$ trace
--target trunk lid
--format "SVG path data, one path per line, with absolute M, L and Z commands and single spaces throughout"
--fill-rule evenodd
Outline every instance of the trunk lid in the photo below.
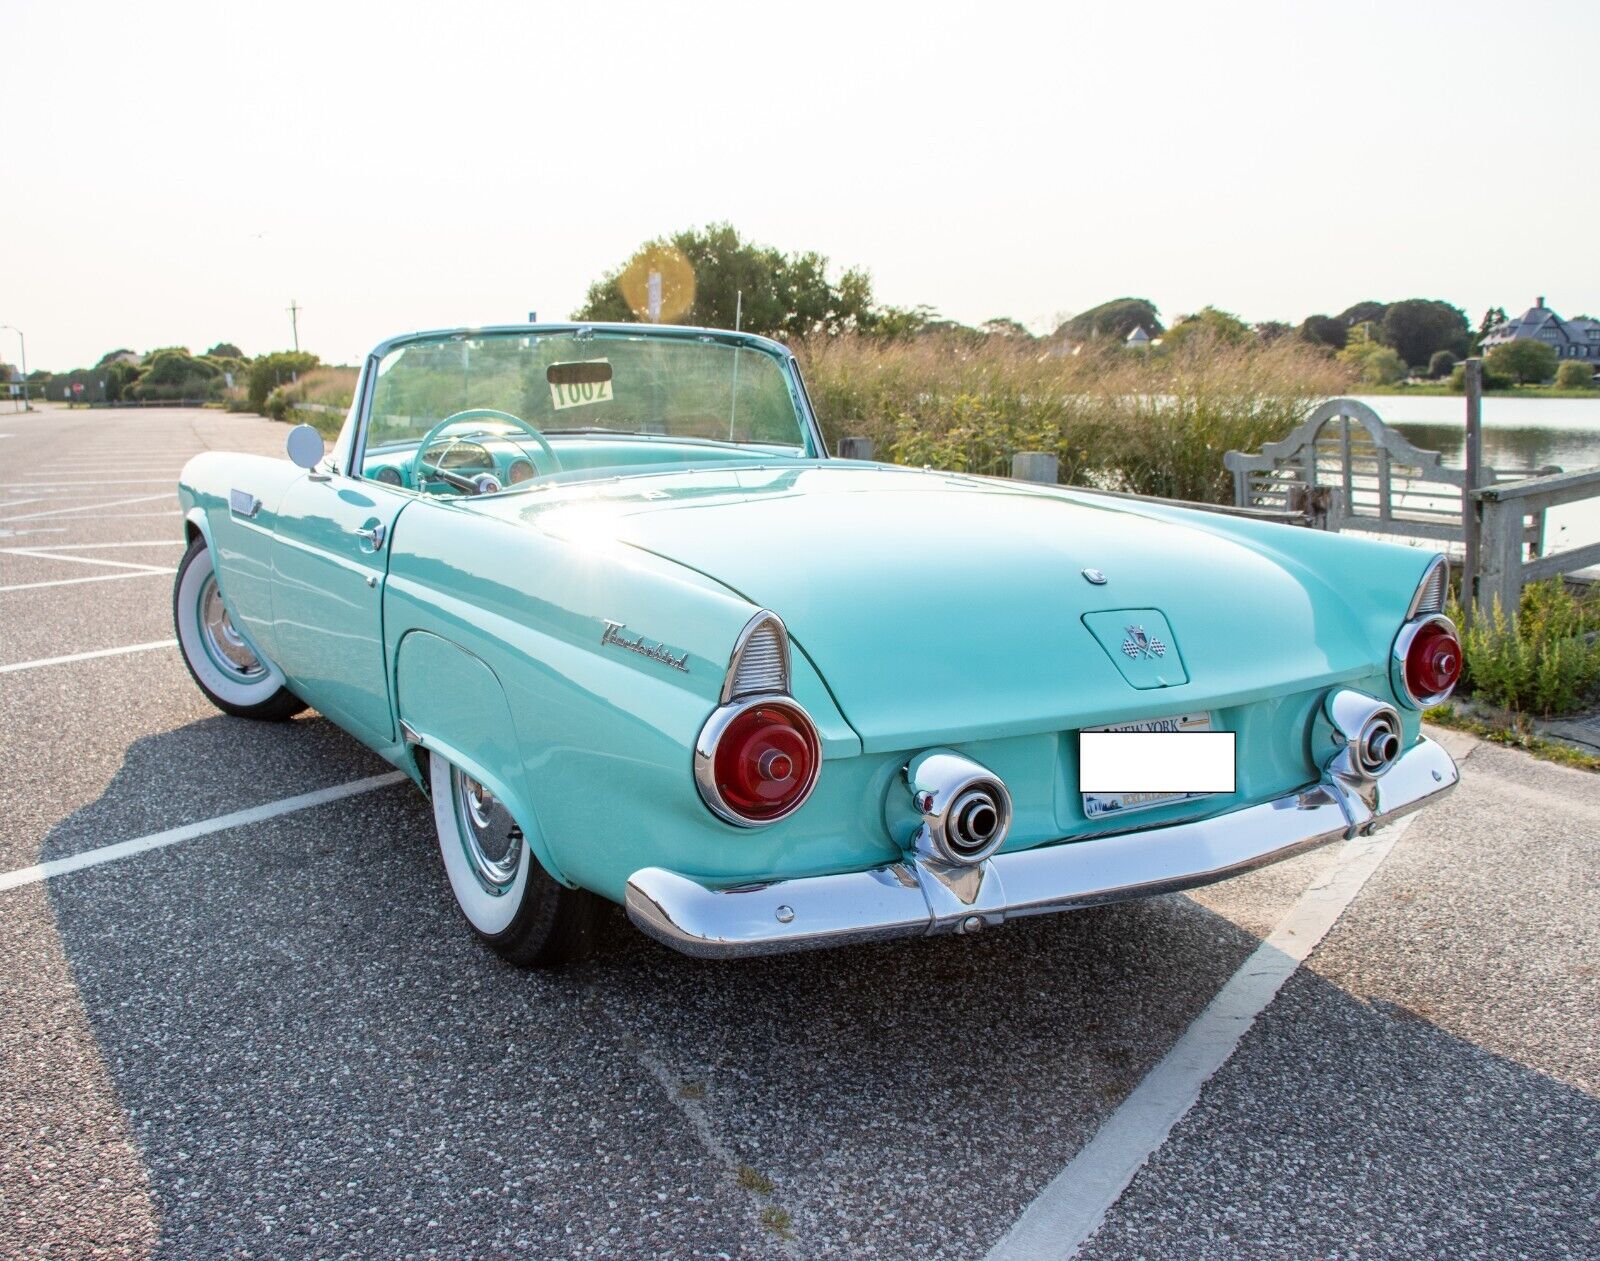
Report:
M 1374 545 L 1351 541 L 1350 580 L 1363 598 L 1353 604 L 1323 576 L 1291 558 L 1302 531 L 1238 523 L 1208 514 L 1144 510 L 1129 501 L 1000 481 L 895 468 L 809 464 L 667 474 L 484 501 L 483 509 L 522 517 L 559 536 L 622 542 L 688 566 L 782 616 L 869 751 L 1041 732 L 1220 707 L 1372 674 L 1392 635 L 1383 565 L 1362 565 Z M 1103 572 L 1103 586 L 1085 578 L 1085 569 Z

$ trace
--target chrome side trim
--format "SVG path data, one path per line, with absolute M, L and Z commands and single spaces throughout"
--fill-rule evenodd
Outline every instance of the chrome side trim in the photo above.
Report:
M 727 890 L 713 889 L 683 875 L 656 867 L 637 870 L 628 881 L 625 901 L 629 917 L 642 931 L 686 954 L 704 957 L 737 957 L 833 946 L 895 937 L 971 931 L 1016 917 L 1075 909 L 1200 886 L 1300 854 L 1319 845 L 1364 834 L 1429 802 L 1456 786 L 1460 774 L 1444 749 L 1424 737 L 1370 784 L 1370 802 L 1337 775 L 1283 798 L 1193 822 L 1002 853 L 956 872 L 923 856 L 868 870 L 777 881 Z

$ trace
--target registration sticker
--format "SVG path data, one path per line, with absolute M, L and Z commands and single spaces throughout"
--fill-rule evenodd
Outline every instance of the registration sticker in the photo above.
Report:
M 1079 742 L 1079 776 L 1084 814 L 1090 820 L 1235 791 L 1234 732 L 1213 732 L 1210 713 L 1200 712 L 1130 722 L 1083 730 Z
M 549 378 L 553 409 L 558 411 L 580 406 L 610 401 L 614 398 L 609 361 L 598 359 L 569 364 L 553 365 Z M 585 370 L 589 365 L 596 365 L 592 370 Z

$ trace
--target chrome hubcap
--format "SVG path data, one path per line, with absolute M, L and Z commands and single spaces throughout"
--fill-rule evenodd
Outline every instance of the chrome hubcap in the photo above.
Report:
M 523 834 L 503 805 L 483 785 L 458 769 L 452 768 L 452 790 L 465 853 L 476 877 L 487 892 L 503 894 L 515 880 L 522 862 Z
M 219 667 L 242 679 L 251 680 L 259 678 L 266 673 L 264 666 L 234 626 L 222 600 L 214 577 L 208 577 L 200 597 L 199 621 L 206 648 Z

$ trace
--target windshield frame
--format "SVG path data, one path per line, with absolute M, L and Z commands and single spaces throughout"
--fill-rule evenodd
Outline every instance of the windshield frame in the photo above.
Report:
M 362 480 L 369 422 L 381 363 L 391 352 L 414 344 L 483 337 L 578 334 L 654 338 L 675 341 L 710 341 L 759 353 L 776 360 L 786 382 L 808 447 L 801 459 L 827 459 L 828 452 L 793 352 L 781 342 L 747 333 L 698 327 L 625 323 L 566 323 L 483 326 L 414 332 L 395 336 L 377 345 L 365 359 L 346 434 L 341 434 L 334 459 L 343 458 L 345 475 Z M 752 461 L 761 462 L 775 458 L 771 448 L 753 444 L 749 444 Z

